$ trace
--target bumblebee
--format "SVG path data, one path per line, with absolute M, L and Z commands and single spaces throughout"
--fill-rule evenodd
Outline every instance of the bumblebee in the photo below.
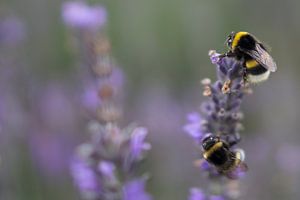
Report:
M 246 164 L 243 162 L 245 158 L 243 150 L 239 149 L 238 149 L 234 151 L 230 150 L 230 147 L 225 141 L 221 140 L 219 136 L 213 136 L 212 135 L 205 137 L 202 142 L 203 154 L 204 159 L 208 161 L 211 164 L 215 166 L 218 172 L 222 174 L 227 176 L 229 178 L 234 179 L 238 178 L 238 172 L 246 172 L 248 168 Z
M 244 72 L 244 79 L 251 83 L 256 83 L 261 82 L 267 80 L 271 72 L 276 72 L 277 68 L 276 64 L 264 45 L 257 39 L 254 36 L 247 32 L 232 32 L 228 37 L 226 41 L 227 45 L 229 48 L 229 52 L 225 53 L 224 56 L 234 57 L 238 60 L 240 60 L 243 62 Z

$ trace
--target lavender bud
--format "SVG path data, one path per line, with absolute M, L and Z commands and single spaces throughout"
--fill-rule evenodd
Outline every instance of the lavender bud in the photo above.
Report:
M 77 28 L 81 29 L 84 28 L 93 30 L 101 28 L 106 22 L 106 11 L 103 7 L 99 6 L 90 6 L 80 1 L 68 1 L 70 2 L 65 2 L 63 6 L 62 15 L 64 21 L 66 25 L 73 28 Z

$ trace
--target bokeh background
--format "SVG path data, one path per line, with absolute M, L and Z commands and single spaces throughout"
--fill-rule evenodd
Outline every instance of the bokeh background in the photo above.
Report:
M 247 97 L 243 103 L 245 130 L 242 134 L 243 140 L 240 146 L 245 149 L 250 170 L 247 177 L 241 181 L 242 199 L 300 199 L 300 139 L 299 130 L 300 106 L 299 50 L 300 40 L 300 1 L 294 0 L 279 1 L 267 0 L 229 0 L 225 1 L 207 0 L 95 0 L 90 3 L 100 3 L 106 7 L 108 12 L 108 20 L 106 32 L 111 41 L 113 54 L 126 75 L 125 95 L 124 100 L 125 122 L 135 121 L 149 129 L 149 139 L 153 147 L 144 168 L 152 175 L 147 188 L 157 200 L 178 200 L 187 199 L 189 187 L 202 186 L 206 184 L 199 170 L 195 169 L 192 162 L 199 155 L 192 141 L 182 130 L 186 114 L 197 109 L 203 99 L 200 82 L 202 78 L 209 77 L 215 80 L 215 69 L 207 57 L 208 50 L 215 49 L 221 52 L 226 50 L 224 43 L 226 37 L 231 31 L 245 30 L 254 34 L 272 48 L 272 55 L 278 64 L 278 71 L 271 76 L 270 80 L 262 84 L 254 86 L 254 94 Z M 0 89 L 0 117 L 1 121 L 0 140 L 0 200 L 30 200 L 79 199 L 78 193 L 74 187 L 68 169 L 69 160 L 75 146 L 87 140 L 86 130 L 86 118 L 80 109 L 78 98 L 82 92 L 82 81 L 76 64 L 78 60 L 69 44 L 70 34 L 62 22 L 61 7 L 63 1 L 53 0 L 0 0 L 0 21 L 8 18 L 15 20 L 13 28 L 6 26 L 0 27 L 0 41 L 6 30 L 13 30 L 0 46 Z

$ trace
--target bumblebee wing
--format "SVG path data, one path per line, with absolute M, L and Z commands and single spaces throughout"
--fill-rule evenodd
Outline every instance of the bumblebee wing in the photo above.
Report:
M 243 51 L 254 59 L 260 64 L 268 70 L 272 71 L 270 72 L 275 72 L 277 69 L 276 63 L 275 62 L 269 53 L 268 53 L 263 45 L 259 43 L 256 43 L 256 46 L 254 50 L 244 50 L 243 48 Z

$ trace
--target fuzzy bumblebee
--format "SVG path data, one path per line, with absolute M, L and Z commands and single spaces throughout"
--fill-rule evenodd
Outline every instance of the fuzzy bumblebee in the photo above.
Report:
M 234 179 L 238 178 L 238 174 L 236 173 L 242 172 L 246 172 L 248 168 L 246 164 L 243 162 L 245 158 L 243 150 L 239 149 L 233 150 L 235 151 L 230 150 L 230 146 L 223 140 L 221 140 L 219 136 L 213 136 L 211 135 L 203 139 L 202 143 L 203 151 L 203 155 L 204 159 L 208 161 L 211 164 L 215 166 L 218 172 L 222 174 L 227 176 L 229 178 Z
M 277 68 L 276 64 L 264 45 L 257 39 L 254 36 L 247 32 L 233 32 L 227 37 L 226 43 L 229 48 L 228 52 L 222 55 L 223 56 L 235 57 L 238 60 L 243 62 L 244 72 L 244 79 L 251 83 L 256 83 L 261 82 L 267 80 L 271 72 L 276 72 Z

